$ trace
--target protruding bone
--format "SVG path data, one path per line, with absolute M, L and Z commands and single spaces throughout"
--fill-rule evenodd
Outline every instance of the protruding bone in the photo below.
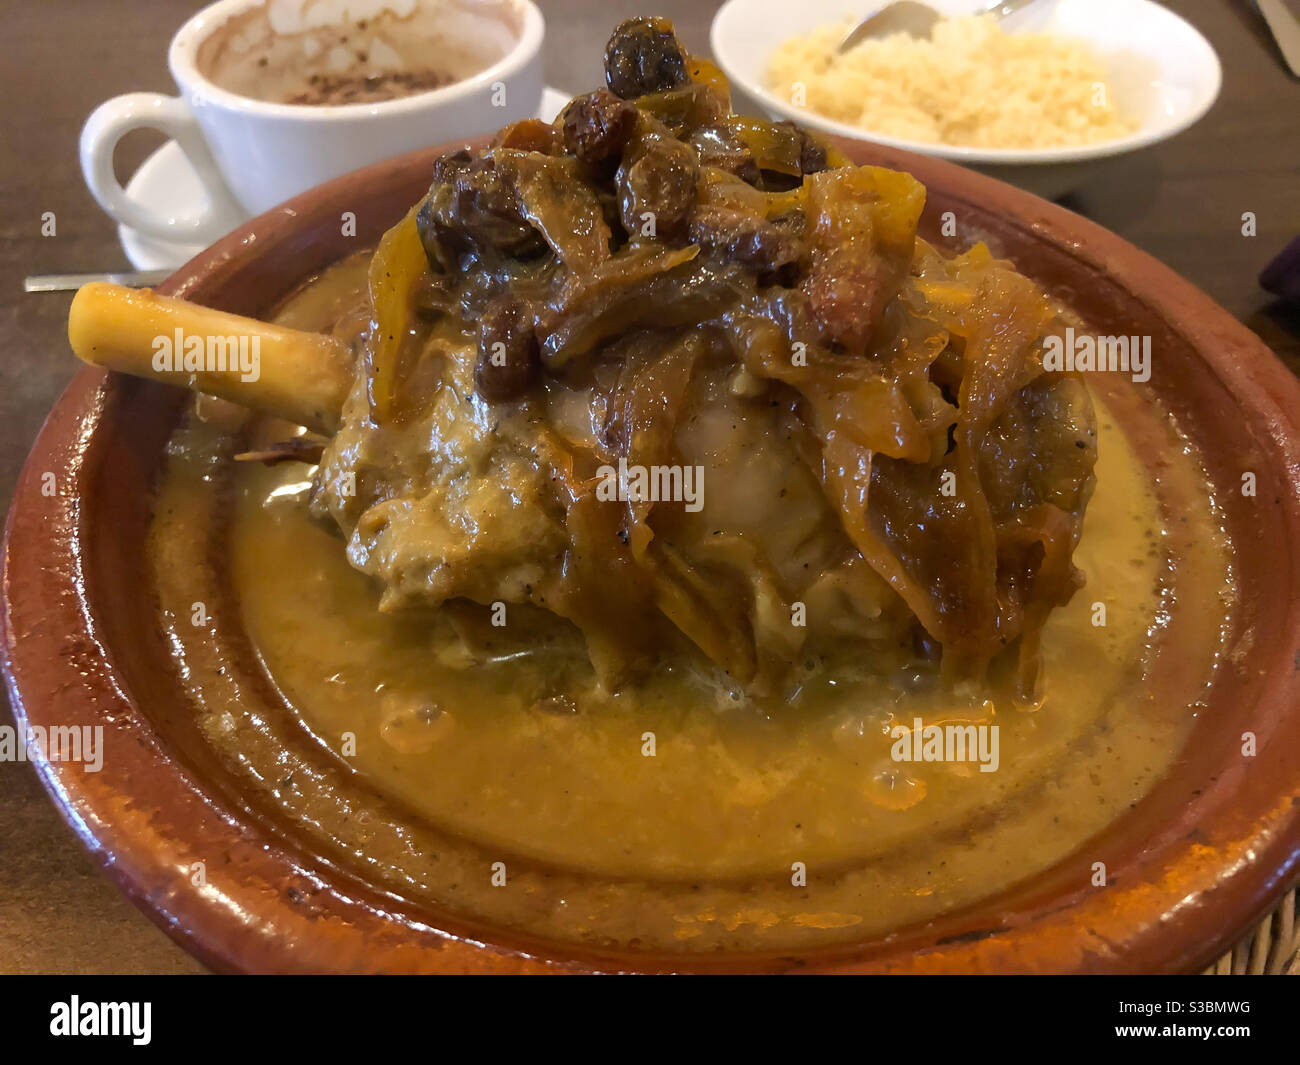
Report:
M 75 296 L 69 315 L 69 339 L 75 354 L 89 364 L 213 395 L 296 423 L 328 435 L 337 430 L 340 412 L 354 375 L 347 345 L 328 335 L 302 331 L 214 310 L 183 300 L 97 281 L 82 287 Z

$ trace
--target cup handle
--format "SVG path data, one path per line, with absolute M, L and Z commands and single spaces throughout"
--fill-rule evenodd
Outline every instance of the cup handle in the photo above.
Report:
M 100 105 L 88 118 L 80 137 L 80 160 L 84 179 L 96 201 L 113 219 L 146 235 L 175 243 L 211 243 L 237 226 L 248 217 L 225 185 L 192 111 L 181 99 L 154 93 L 132 93 L 113 98 Z M 129 199 L 113 172 L 113 153 L 121 136 L 136 128 L 153 128 L 173 138 L 188 158 L 204 188 L 208 202 L 196 214 L 168 215 Z

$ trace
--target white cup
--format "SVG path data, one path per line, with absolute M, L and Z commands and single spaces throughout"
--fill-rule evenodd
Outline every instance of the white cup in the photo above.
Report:
M 200 46 L 214 30 L 257 6 L 294 4 L 305 16 L 320 19 L 321 0 L 219 0 L 184 23 L 169 47 L 169 67 L 181 96 L 133 92 L 100 104 L 81 131 L 80 158 L 85 181 L 97 201 L 114 220 L 149 236 L 176 243 L 211 243 L 247 219 L 317 184 L 374 162 L 418 148 L 478 135 L 536 114 L 542 91 L 540 50 L 544 25 L 540 10 L 529 0 L 352 0 L 331 6 L 355 19 L 385 8 L 400 15 L 424 3 L 461 15 L 489 6 L 508 12 L 514 43 L 500 59 L 478 73 L 445 87 L 373 103 L 330 105 L 272 103 L 227 91 L 203 76 L 196 61 Z M 205 190 L 207 203 L 196 212 L 174 216 L 129 199 L 113 173 L 113 151 L 121 136 L 136 128 L 154 128 L 173 138 L 189 160 Z

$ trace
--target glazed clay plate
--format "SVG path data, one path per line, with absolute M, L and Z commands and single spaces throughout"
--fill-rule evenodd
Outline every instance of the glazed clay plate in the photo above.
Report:
M 34 726 L 104 726 L 103 770 L 89 774 L 73 763 L 38 761 L 38 769 L 65 816 L 123 889 L 182 945 L 216 969 L 257 971 L 539 972 L 544 971 L 1186 971 L 1220 954 L 1265 913 L 1294 878 L 1300 854 L 1300 449 L 1300 385 L 1253 335 L 1191 286 L 1139 251 L 1067 211 L 950 164 L 882 147 L 844 145 L 852 160 L 909 170 L 929 188 L 922 233 L 952 253 L 980 239 L 1109 334 L 1151 337 L 1155 396 L 1201 453 L 1231 543 L 1241 606 L 1222 642 L 1219 675 L 1183 753 L 1156 786 L 1108 829 L 1044 872 L 967 908 L 890 934 L 792 953 L 670 953 L 577 946 L 455 915 L 368 875 L 364 855 L 327 851 L 294 827 L 275 803 L 254 797 L 203 739 L 151 601 L 147 544 L 155 485 L 186 398 L 179 390 L 87 369 L 74 380 L 45 425 L 19 483 L 8 524 L 4 576 L 4 666 L 18 720 Z M 372 243 L 426 191 L 434 150 L 387 162 L 322 186 L 249 223 L 186 265 L 160 290 L 234 312 L 265 318 L 307 278 Z M 248 693 L 253 714 L 282 712 L 269 685 Z M 1153 477 L 1159 477 L 1160 447 L 1132 439 Z M 357 212 L 358 235 L 341 236 L 337 220 L 344 209 Z M 224 651 L 258 666 L 236 635 Z M 1106 866 L 1106 886 L 1095 885 L 1098 856 Z M 957 233 L 941 231 L 948 211 Z M 53 472 L 55 495 L 41 492 Z

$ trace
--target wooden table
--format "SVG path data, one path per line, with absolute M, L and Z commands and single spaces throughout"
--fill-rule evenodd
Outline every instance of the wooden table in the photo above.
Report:
M 127 267 L 112 223 L 99 211 L 83 185 L 77 161 L 78 129 L 93 107 L 108 96 L 134 90 L 173 91 L 163 57 L 172 32 L 200 3 L 181 0 L 64 0 L 10 5 L 5 17 L 7 61 L 0 69 L 0 98 L 9 111 L 0 127 L 0 472 L 0 503 L 7 509 L 19 470 L 43 418 L 76 368 L 66 346 L 64 326 L 70 295 L 23 295 L 21 278 L 30 273 L 104 270 Z M 1067 205 L 1126 237 L 1198 284 L 1300 370 L 1300 309 L 1278 307 L 1256 285 L 1259 269 L 1300 230 L 1300 84 L 1285 71 L 1275 46 L 1247 4 L 1232 0 L 1176 0 L 1170 4 L 1209 37 L 1224 63 L 1224 93 L 1210 114 L 1191 130 L 1164 145 L 1131 155 L 1102 182 L 1078 191 Z M 198 972 L 201 967 L 159 932 L 103 879 L 48 800 L 28 764 L 0 764 L 0 972 Z M 549 84 L 574 93 L 599 84 L 602 45 L 617 19 L 647 10 L 644 0 L 541 0 L 547 17 L 546 74 Z M 673 18 L 689 50 L 707 53 L 708 26 L 716 5 L 700 0 L 657 0 L 648 6 Z M 119 164 L 126 174 L 160 141 L 133 133 L 119 149 Z M 1242 213 L 1257 217 L 1257 237 L 1242 236 Z M 41 236 L 43 213 L 54 212 L 57 235 Z M 13 724 L 6 705 L 0 712 L 0 724 Z

